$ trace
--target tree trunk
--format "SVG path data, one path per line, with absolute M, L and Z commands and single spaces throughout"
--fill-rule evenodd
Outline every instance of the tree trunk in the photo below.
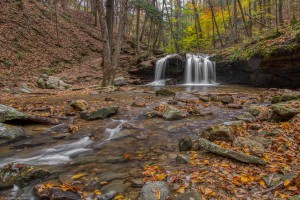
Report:
M 141 9 L 139 5 L 137 7 L 137 13 L 136 28 L 136 56 L 139 57 L 140 55 L 140 39 L 139 41 L 140 35 L 140 13 Z
M 106 3 L 106 20 L 108 32 L 108 37 L 110 45 L 111 44 L 113 44 L 113 35 L 114 19 L 114 0 L 107 0 Z
M 215 25 L 216 29 L 219 39 L 221 46 L 222 48 L 224 46 L 222 40 L 219 30 L 216 20 L 214 13 L 213 7 L 211 1 L 209 0 L 208 1 L 212 14 L 212 19 Z

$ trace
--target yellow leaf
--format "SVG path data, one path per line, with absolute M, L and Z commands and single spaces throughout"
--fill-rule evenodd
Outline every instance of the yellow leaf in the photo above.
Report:
M 181 187 L 176 191 L 181 194 L 185 192 L 185 187 Z
M 290 186 L 289 185 L 288 190 L 293 191 L 297 191 L 298 189 L 298 187 L 296 186 Z
M 86 176 L 86 174 L 84 173 L 79 173 L 81 174 L 77 174 L 71 177 L 73 179 L 78 179 L 84 176 Z
M 284 183 L 285 188 L 286 187 L 290 185 L 291 183 L 291 181 L 289 180 L 285 180 Z
M 209 165 L 209 160 L 205 159 L 207 160 L 204 160 L 204 164 L 207 165 Z
M 264 180 L 260 180 L 260 182 L 259 182 L 261 187 L 264 188 L 266 188 L 266 185 Z
M 96 189 L 94 192 L 95 195 L 101 195 L 102 193 L 98 190 Z
M 160 200 L 161 196 L 160 190 L 158 190 L 157 193 L 157 200 Z
M 286 194 L 280 194 L 280 198 L 284 199 L 288 197 L 288 195 Z
M 118 195 L 114 197 L 114 200 L 123 200 L 125 197 L 122 195 Z
M 251 181 L 248 177 L 242 175 L 241 177 L 241 181 L 244 183 L 247 183 Z

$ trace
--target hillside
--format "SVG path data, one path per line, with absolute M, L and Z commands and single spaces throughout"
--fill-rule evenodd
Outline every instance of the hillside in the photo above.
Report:
M 101 59 L 99 59 L 102 48 L 99 29 L 94 27 L 92 15 L 83 11 L 69 10 L 64 11 L 59 8 L 56 16 L 55 8 L 45 3 L 35 1 L 23 0 L 10 1 L 0 2 L 0 39 L 1 43 L 0 56 L 0 87 L 13 87 L 23 82 L 27 82 L 34 88 L 37 77 L 43 73 L 50 74 L 55 74 L 75 80 L 81 80 L 88 77 L 89 81 L 94 82 L 98 81 L 97 79 L 101 75 L 99 70 Z M 128 63 L 128 56 L 125 55 L 126 59 L 126 63 Z

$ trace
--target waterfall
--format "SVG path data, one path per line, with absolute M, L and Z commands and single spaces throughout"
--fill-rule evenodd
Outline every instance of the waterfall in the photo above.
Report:
M 203 55 L 187 54 L 187 59 L 185 67 L 184 84 L 189 85 L 206 85 L 215 84 L 216 82 L 216 73 L 215 64 L 214 62 L 209 60 L 209 56 L 207 55 Z
M 171 57 L 177 55 L 175 54 L 171 54 L 173 55 L 168 55 L 158 60 L 155 65 L 155 80 L 147 85 L 158 86 L 166 85 L 165 84 L 166 78 L 165 76 L 166 70 L 168 66 L 168 59 Z

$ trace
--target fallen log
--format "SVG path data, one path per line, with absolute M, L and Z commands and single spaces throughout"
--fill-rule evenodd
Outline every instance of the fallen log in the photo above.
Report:
M 224 148 L 209 141 L 203 138 L 200 138 L 198 141 L 201 148 L 209 152 L 219 155 L 227 157 L 243 162 L 248 163 L 259 164 L 263 165 L 268 163 L 267 162 L 258 157 L 249 155 L 239 152 L 229 149 Z

